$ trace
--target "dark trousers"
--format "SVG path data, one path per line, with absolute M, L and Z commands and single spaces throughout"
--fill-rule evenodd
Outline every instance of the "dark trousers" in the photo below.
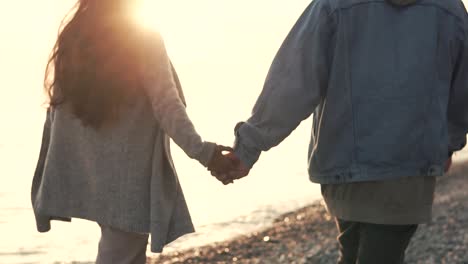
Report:
M 337 225 L 340 235 L 337 237 L 340 245 L 340 258 L 337 264 L 403 264 L 406 250 L 412 237 L 417 229 L 417 225 L 382 225 L 345 221 L 337 219 Z

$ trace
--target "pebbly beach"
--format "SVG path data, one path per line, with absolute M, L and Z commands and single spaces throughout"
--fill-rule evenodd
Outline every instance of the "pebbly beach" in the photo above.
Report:
M 278 263 L 299 264 L 306 263 L 329 264 L 336 263 L 338 256 L 338 250 L 336 240 L 337 233 L 334 221 L 327 213 L 323 203 L 319 202 L 293 212 L 287 213 L 277 218 L 268 228 L 223 242 L 213 244 L 176 253 L 164 254 L 148 259 L 147 263 L 154 264 L 166 264 L 185 263 L 189 264 L 222 263 L 262 263 L 269 264 Z M 433 215 L 433 221 L 429 224 L 420 226 L 407 251 L 406 264 L 468 264 L 468 161 L 461 161 L 454 164 L 449 174 L 438 179 Z

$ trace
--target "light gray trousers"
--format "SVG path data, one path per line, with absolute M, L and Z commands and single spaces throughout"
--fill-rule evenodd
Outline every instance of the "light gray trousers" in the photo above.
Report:
M 146 264 L 146 250 L 147 248 L 149 235 L 122 231 L 114 228 L 101 225 L 101 238 L 99 243 L 98 254 L 96 264 Z

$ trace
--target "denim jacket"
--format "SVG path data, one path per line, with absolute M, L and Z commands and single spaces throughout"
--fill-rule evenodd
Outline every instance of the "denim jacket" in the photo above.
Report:
M 396 5 L 384 0 L 315 0 L 310 4 L 286 38 L 272 64 L 263 90 L 248 121 L 239 124 L 236 128 L 235 153 L 246 166 L 252 167 L 262 153 L 282 142 L 301 122 L 313 114 L 313 128 L 309 150 L 309 175 L 313 182 L 327 184 L 384 180 L 408 176 L 439 176 L 444 174 L 444 163 L 452 152 L 459 151 L 465 146 L 468 129 L 468 20 L 466 11 L 461 0 L 420 0 L 410 5 Z

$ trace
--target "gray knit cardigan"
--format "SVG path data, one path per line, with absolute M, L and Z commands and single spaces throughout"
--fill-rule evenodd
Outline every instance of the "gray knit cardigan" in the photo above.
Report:
M 165 245 L 185 234 L 195 232 L 179 181 L 171 158 L 169 137 L 192 158 L 196 159 L 206 166 L 215 151 L 215 144 L 203 141 L 196 131 L 186 112 L 183 93 L 166 52 L 162 38 L 157 34 L 156 47 L 152 47 L 153 53 L 148 55 L 145 64 L 147 73 L 143 81 L 145 93 L 137 100 L 111 129 L 101 131 L 85 126 L 71 114 L 66 105 L 49 109 L 44 127 L 43 139 L 38 163 L 32 185 L 32 201 L 38 232 L 46 232 L 50 230 L 50 220 L 58 220 L 71 221 L 71 217 L 90 220 L 126 231 L 151 234 L 151 251 L 160 253 Z

